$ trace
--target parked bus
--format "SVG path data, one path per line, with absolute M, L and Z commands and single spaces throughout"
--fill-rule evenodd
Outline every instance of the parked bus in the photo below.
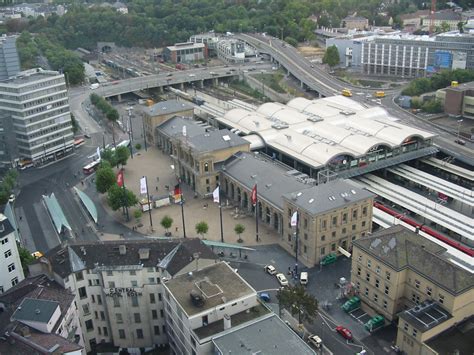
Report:
M 343 89 L 342 91 L 342 95 L 346 97 L 352 97 L 352 92 L 348 89 Z
M 92 162 L 83 167 L 83 172 L 85 175 L 89 175 L 96 171 L 100 164 L 100 160 L 96 160 Z
M 85 140 L 82 138 L 78 138 L 80 139 L 76 139 L 75 138 L 74 143 L 75 148 L 77 148 L 85 143 Z

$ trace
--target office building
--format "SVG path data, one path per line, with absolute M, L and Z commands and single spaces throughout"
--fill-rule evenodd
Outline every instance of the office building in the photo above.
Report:
M 14 76 L 20 71 L 20 63 L 18 54 L 16 46 L 16 36 L 6 36 L 4 35 L 0 37 L 0 82 Z
M 153 348 L 165 346 L 168 342 L 165 320 L 165 314 L 163 282 L 168 279 L 215 263 L 216 256 L 198 239 L 172 240 L 144 240 L 83 243 L 66 246 L 57 246 L 49 251 L 29 267 L 31 275 L 45 275 L 73 293 L 84 337 L 84 343 L 87 351 L 95 350 L 101 352 L 102 347 L 113 346 L 137 351 L 141 348 Z
M 52 354 L 85 355 L 85 350 L 83 344 L 83 336 L 79 318 L 79 313 L 75 305 L 74 294 L 60 286 L 57 282 L 49 279 L 43 275 L 27 278 L 0 296 L 0 332 L 2 336 L 0 343 L 0 354 L 25 354 L 29 353 Z
M 20 72 L 17 76 L 0 82 L 0 121 L 3 129 L 5 148 L 3 161 L 10 160 L 14 165 L 21 161 L 29 161 L 35 163 L 42 163 L 62 157 L 73 149 L 73 137 L 72 124 L 68 100 L 68 95 L 64 75 L 54 71 L 46 71 L 39 69 Z
M 295 334 L 264 305 L 260 301 L 256 291 L 225 262 L 221 262 L 202 269 L 178 276 L 164 283 L 166 315 L 166 324 L 168 331 L 169 343 L 173 354 L 187 354 L 202 355 L 240 353 L 244 347 L 246 352 L 258 353 L 287 354 L 291 351 L 300 354 L 315 354 L 306 343 Z M 266 335 L 272 334 L 271 339 L 265 339 Z
M 163 50 L 163 58 L 167 61 L 174 63 L 188 63 L 203 60 L 208 57 L 207 48 L 205 44 L 201 43 L 186 42 L 184 43 L 176 43 L 175 45 L 166 47 Z
M 407 354 L 433 354 L 426 343 L 432 338 L 464 321 L 474 315 L 474 275 L 447 258 L 446 248 L 398 225 L 379 232 L 367 238 L 360 239 L 353 242 L 353 252 L 351 280 L 364 305 L 391 321 L 398 319 L 397 345 Z
M 0 213 L 0 294 L 1 294 L 14 286 L 24 279 L 24 274 L 20 259 L 14 230 L 12 224 L 6 217 L 6 216 Z

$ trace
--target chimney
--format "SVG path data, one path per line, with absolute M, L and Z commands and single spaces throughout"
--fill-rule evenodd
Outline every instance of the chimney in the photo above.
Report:
M 121 255 L 125 255 L 126 253 L 126 245 L 119 245 L 119 254 Z
M 140 260 L 148 260 L 149 258 L 149 253 L 150 249 L 148 248 L 140 248 L 138 251 Z
M 225 314 L 223 319 L 224 321 L 224 330 L 230 329 L 231 327 L 231 317 L 227 314 Z

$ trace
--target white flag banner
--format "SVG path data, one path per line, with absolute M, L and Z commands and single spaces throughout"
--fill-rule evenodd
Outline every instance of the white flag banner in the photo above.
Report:
M 146 178 L 145 176 L 140 179 L 140 194 L 147 194 L 147 185 Z
M 213 201 L 217 203 L 220 203 L 220 196 L 219 185 L 213 192 Z
M 292 227 L 298 226 L 297 225 L 298 219 L 298 215 L 297 211 L 295 211 L 292 216 L 291 219 L 290 223 Z
M 101 158 L 100 147 L 97 147 L 97 152 L 98 160 L 102 159 Z

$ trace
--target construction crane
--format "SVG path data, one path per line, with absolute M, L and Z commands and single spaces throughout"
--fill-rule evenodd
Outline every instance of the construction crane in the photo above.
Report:
M 434 25 L 435 20 L 436 4 L 436 0 L 432 0 L 431 3 L 430 21 L 429 32 L 431 34 L 433 34 L 435 30 Z

